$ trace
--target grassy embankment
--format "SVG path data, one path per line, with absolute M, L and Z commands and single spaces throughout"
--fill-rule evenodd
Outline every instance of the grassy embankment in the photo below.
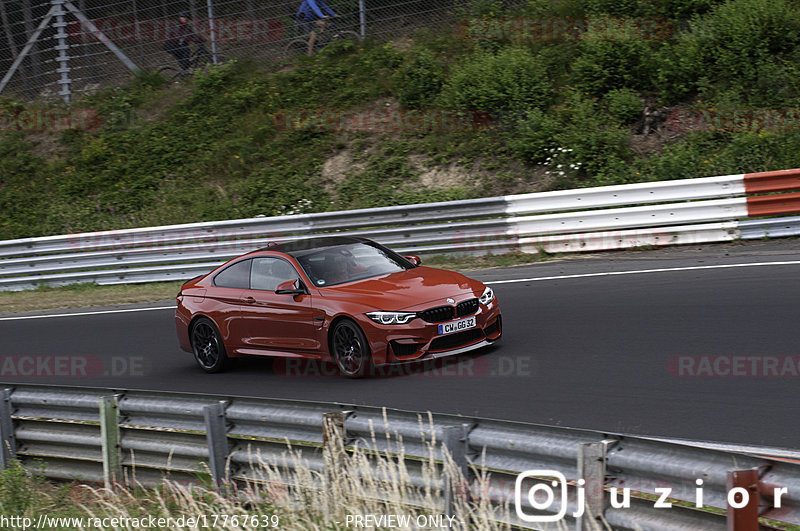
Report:
M 349 44 L 269 69 L 242 62 L 225 64 L 184 83 L 172 84 L 146 73 L 128 87 L 105 90 L 75 103 L 74 108 L 93 108 L 102 118 L 102 128 L 89 131 L 0 133 L 0 238 L 5 239 L 86 231 L 379 206 L 534 191 L 771 170 L 800 166 L 800 133 L 794 109 L 800 108 L 800 6 L 788 0 L 674 0 L 669 2 L 573 0 L 556 3 L 538 0 L 511 11 L 500 2 L 480 1 L 462 17 L 480 20 L 471 39 L 458 31 L 419 32 L 412 38 L 386 43 Z M 493 116 L 490 127 L 458 132 L 449 127 L 381 132 L 316 127 L 308 109 L 368 113 L 437 109 L 478 110 Z M 650 31 L 584 33 L 578 40 L 554 33 L 543 38 L 499 40 L 493 19 L 520 16 L 543 19 L 624 18 L 657 22 Z M 644 108 L 659 109 L 666 122 L 655 121 L 650 135 L 644 135 Z M 24 104 L 4 97 L 0 102 L 4 109 L 22 109 Z

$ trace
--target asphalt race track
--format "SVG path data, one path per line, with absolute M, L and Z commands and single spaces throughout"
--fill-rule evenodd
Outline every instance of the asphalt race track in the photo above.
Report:
M 378 378 L 349 380 L 335 376 L 332 367 L 253 359 L 243 360 L 233 372 L 208 376 L 177 346 L 171 309 L 25 319 L 0 313 L 0 378 L 5 384 L 19 382 L 145 389 L 329 401 L 480 416 L 622 433 L 800 449 L 799 353 L 800 313 L 800 241 L 776 241 L 618 253 L 470 273 L 484 281 L 509 281 L 492 284 L 500 300 L 504 318 L 504 338 L 498 345 L 476 355 L 466 355 L 435 366 L 412 366 Z M 172 306 L 172 300 L 150 306 Z

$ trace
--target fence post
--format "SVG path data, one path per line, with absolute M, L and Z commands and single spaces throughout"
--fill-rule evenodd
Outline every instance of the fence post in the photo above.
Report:
M 54 10 L 55 21 L 52 25 L 57 31 L 55 37 L 57 40 L 57 44 L 54 48 L 58 53 L 57 60 L 59 65 L 57 72 L 61 75 L 58 83 L 61 87 L 59 94 L 63 99 L 64 103 L 69 104 L 71 100 L 72 91 L 71 90 L 72 81 L 70 77 L 70 62 L 68 36 L 65 30 L 67 24 L 64 17 L 66 13 L 64 9 L 65 0 L 51 0 Z
M 360 29 L 360 33 L 362 40 L 366 38 L 366 15 L 365 4 L 364 0 L 359 0 L 359 9 Z
M 212 62 L 215 66 L 218 63 L 217 37 L 214 11 L 213 0 L 207 0 L 207 10 L 209 21 L 210 36 L 212 51 Z
M 226 466 L 229 453 L 225 408 L 225 402 L 219 402 L 215 404 L 204 406 L 203 410 L 204 414 L 209 460 L 209 468 L 215 483 L 218 490 L 227 482 Z
M 122 480 L 121 450 L 120 441 L 118 395 L 101 397 L 99 405 L 101 432 L 101 440 L 103 463 L 104 478 L 105 488 L 110 489 Z
M 0 465 L 4 469 L 8 468 L 12 460 L 16 458 L 16 441 L 12 416 L 11 401 L 11 389 L 5 388 L 2 393 L 2 401 L 0 401 L 0 442 L 2 445 L 2 450 L 0 450 Z
M 728 531 L 759 531 L 758 511 L 760 498 L 759 491 L 759 473 L 757 468 L 745 470 L 728 471 L 726 485 L 728 494 L 726 518 Z
M 456 469 L 450 472 L 444 466 L 443 470 L 445 479 L 444 492 L 444 515 L 458 516 L 456 500 L 459 496 L 465 498 L 465 502 L 469 503 L 470 490 L 468 486 L 469 480 L 469 465 L 467 457 L 469 432 L 471 428 L 471 424 L 463 424 L 456 426 L 446 426 L 442 428 L 442 446 L 452 459 Z M 447 464 L 443 458 L 443 465 Z
M 607 498 L 605 490 L 606 462 L 606 457 L 609 446 L 615 444 L 615 440 L 605 440 L 600 442 L 578 443 L 578 454 L 577 469 L 578 479 L 584 479 L 584 511 L 576 520 L 576 531 L 595 529 L 603 525 L 599 522 L 603 516 L 607 503 Z M 580 507 L 575 508 L 580 511 Z

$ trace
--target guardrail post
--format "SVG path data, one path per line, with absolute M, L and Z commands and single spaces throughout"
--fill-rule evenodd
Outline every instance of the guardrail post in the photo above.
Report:
M 444 491 L 444 515 L 456 516 L 457 508 L 456 499 L 460 497 L 465 498 L 465 502 L 469 503 L 470 491 L 468 487 L 469 475 L 468 461 L 467 457 L 469 432 L 472 427 L 468 424 L 463 424 L 459 426 L 446 426 L 442 428 L 442 446 L 453 460 L 456 470 L 449 472 L 445 466 L 444 471 L 445 482 Z
M 753 469 L 732 471 L 727 472 L 727 513 L 727 531 L 759 531 L 759 475 L 758 468 Z
M 346 419 L 350 412 L 346 411 L 323 413 L 323 444 L 324 476 L 326 491 L 330 494 L 334 485 L 344 472 L 344 461 L 346 457 L 345 447 L 346 443 Z M 335 500 L 330 496 L 327 508 L 328 514 L 335 512 Z
M 209 405 L 203 407 L 209 458 L 209 468 L 218 491 L 227 481 L 226 466 L 229 453 L 229 446 L 227 436 L 227 430 L 225 408 L 225 402 L 219 402 L 215 404 Z
M 0 450 L 0 465 L 4 469 L 8 468 L 12 460 L 16 458 L 16 443 L 15 434 L 12 416 L 11 389 L 3 389 L 2 396 L 0 403 L 0 444 L 2 444 L 2 450 Z
M 608 447 L 617 441 L 605 440 L 600 442 L 578 443 L 578 478 L 585 481 L 583 486 L 584 494 L 584 511 L 576 520 L 576 531 L 592 530 L 603 526 L 600 522 L 607 505 L 607 498 L 605 490 L 606 458 Z
M 120 439 L 119 418 L 118 395 L 101 397 L 99 407 L 101 430 L 101 439 L 104 477 L 104 481 L 106 489 L 110 489 L 122 480 L 121 450 Z

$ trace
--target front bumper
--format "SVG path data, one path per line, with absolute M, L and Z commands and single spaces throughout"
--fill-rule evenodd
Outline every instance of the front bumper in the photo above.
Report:
M 370 322 L 363 327 L 374 354 L 375 365 L 409 363 L 434 359 L 455 355 L 485 347 L 499 340 L 502 335 L 502 319 L 499 306 L 495 299 L 487 306 L 482 305 L 474 315 L 476 319 L 476 326 L 467 330 L 439 336 L 438 329 L 439 323 L 429 323 L 417 318 L 407 325 L 380 325 Z

